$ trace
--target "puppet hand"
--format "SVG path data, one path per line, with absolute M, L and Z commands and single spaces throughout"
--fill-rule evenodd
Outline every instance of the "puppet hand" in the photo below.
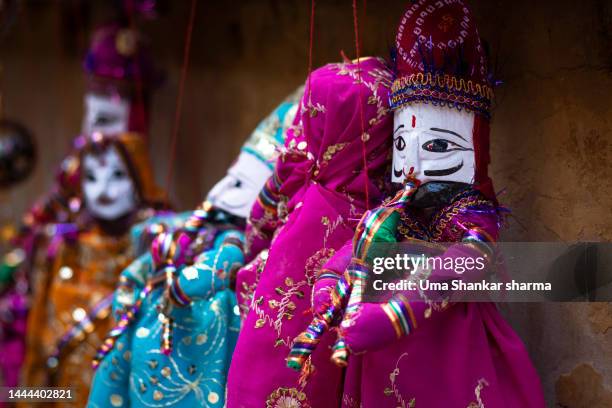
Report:
M 392 298 L 389 302 L 383 303 L 361 303 L 357 305 L 354 313 L 348 313 L 340 326 L 340 337 L 343 341 L 347 351 L 353 354 L 357 354 L 380 349 L 392 343 L 408 333 L 410 326 L 405 322 L 409 317 L 398 304 L 402 302 Z
M 344 276 L 340 277 L 336 274 L 329 273 L 320 275 L 315 285 L 313 292 L 313 311 L 314 317 L 307 329 L 295 338 L 293 346 L 287 359 L 287 367 L 297 370 L 300 370 L 308 358 L 318 345 L 323 335 L 330 327 L 338 324 L 342 315 L 341 313 L 350 293 L 349 286 Z

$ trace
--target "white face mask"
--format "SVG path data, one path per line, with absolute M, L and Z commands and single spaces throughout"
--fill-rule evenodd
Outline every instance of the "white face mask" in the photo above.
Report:
M 395 112 L 394 120 L 393 149 L 393 165 L 392 182 L 403 182 L 408 174 L 412 171 L 412 175 L 422 183 L 433 181 L 449 181 L 473 184 L 475 172 L 475 160 L 473 140 L 474 113 L 427 104 L 415 104 L 404 107 Z
M 106 134 L 114 134 L 124 132 L 128 130 L 130 106 L 129 101 L 116 96 L 114 97 L 91 93 L 85 94 L 85 115 L 82 129 L 84 133 L 90 134 L 97 131 Z
M 136 188 L 130 175 L 126 164 L 119 153 L 116 147 L 112 146 L 99 155 L 86 154 L 83 159 L 83 176 L 82 187 L 85 199 L 85 203 L 88 210 L 94 217 L 106 220 L 114 220 L 131 212 L 136 208 L 137 202 Z
M 272 171 L 268 165 L 250 153 L 242 151 L 239 155 L 237 160 L 229 169 L 226 176 L 217 183 L 211 190 L 208 195 L 207 200 L 214 206 L 224 210 L 234 215 L 245 218 L 249 216 L 251 208 L 266 180 L 272 175 Z

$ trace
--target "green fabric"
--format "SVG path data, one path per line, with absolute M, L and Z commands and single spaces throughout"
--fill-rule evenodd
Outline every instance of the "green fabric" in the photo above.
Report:
M 11 281 L 14 273 L 21 263 L 13 264 L 15 263 L 10 263 L 5 260 L 1 265 L 0 263 L 0 285 L 3 285 Z
M 4 263 L 0 265 L 0 284 L 5 284 L 11 280 L 13 271 L 14 271 L 14 267 L 12 267 Z
M 396 236 L 397 226 L 400 220 L 400 214 L 396 211 L 394 211 L 382 222 L 378 229 L 374 234 L 372 238 L 372 245 L 370 246 L 366 255 L 366 262 L 371 265 L 374 258 L 380 257 L 384 257 L 388 255 L 386 252 L 390 247 L 386 245 L 376 245 L 378 244 L 393 243 L 397 242 Z
M 400 214 L 396 211 L 387 217 L 387 218 L 381 225 L 379 229 L 375 233 L 373 238 L 373 242 L 378 243 L 393 243 L 397 242 L 396 235 L 397 227 L 400 220 Z

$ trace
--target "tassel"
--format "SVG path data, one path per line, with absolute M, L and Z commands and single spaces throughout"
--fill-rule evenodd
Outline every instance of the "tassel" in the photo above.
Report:
M 348 364 L 348 350 L 345 341 L 340 338 L 334 345 L 332 349 L 332 354 L 331 359 L 333 363 L 340 367 L 346 367 Z
M 334 322 L 341 318 L 342 308 L 347 300 L 349 291 L 348 282 L 344 279 L 339 279 L 331 294 L 331 303 L 326 310 L 321 316 L 315 316 L 307 329 L 295 338 L 293 346 L 286 360 L 288 367 L 297 371 L 301 371 L 308 370 L 306 366 L 310 360 L 312 354 L 320 342 L 322 336 Z
M 309 356 L 304 365 L 301 371 L 300 376 L 298 380 L 298 382 L 301 388 L 304 388 L 306 385 L 308 380 L 312 375 L 315 371 L 315 367 L 312 363 L 311 357 Z

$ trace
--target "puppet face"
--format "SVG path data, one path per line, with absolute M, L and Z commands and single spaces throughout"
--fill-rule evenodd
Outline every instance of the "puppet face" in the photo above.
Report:
M 214 206 L 237 216 L 245 218 L 249 215 L 251 208 L 266 180 L 272 175 L 272 171 L 267 164 L 248 152 L 242 151 L 235 162 L 229 169 L 226 176 L 217 183 L 211 190 L 208 195 L 207 200 Z
M 85 109 L 86 111 L 83 124 L 83 132 L 90 134 L 97 131 L 107 134 L 117 134 L 128 130 L 130 107 L 129 101 L 118 96 L 113 96 L 91 93 L 85 95 Z
M 115 146 L 111 146 L 99 154 L 88 153 L 83 156 L 83 173 L 82 188 L 87 209 L 94 217 L 104 220 L 115 220 L 133 211 L 137 205 L 137 192 L 135 184 L 129 173 L 126 163 Z
M 473 184 L 475 169 L 475 160 L 473 140 L 474 113 L 428 104 L 416 104 L 406 106 L 396 111 L 394 116 L 393 153 L 393 165 L 392 182 L 403 182 L 409 173 L 423 183 L 431 181 L 457 182 Z

